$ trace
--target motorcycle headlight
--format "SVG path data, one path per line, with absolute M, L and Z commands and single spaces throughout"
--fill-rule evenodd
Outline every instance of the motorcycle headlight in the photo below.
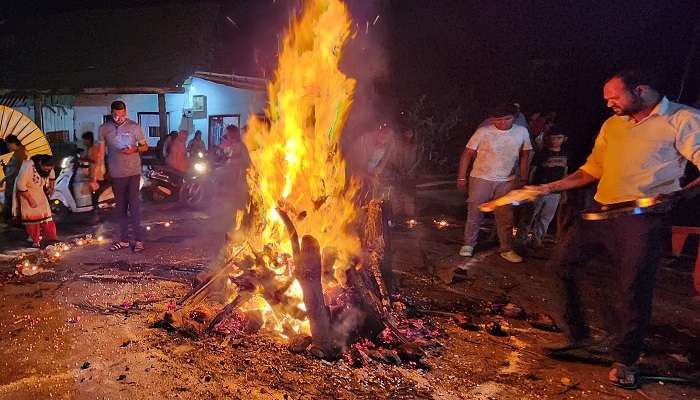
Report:
M 203 162 L 196 162 L 194 165 L 194 170 L 199 173 L 203 173 L 206 172 L 207 168 L 207 164 Z
M 61 168 L 68 168 L 70 165 L 72 158 L 73 157 L 64 157 L 61 162 L 60 165 Z

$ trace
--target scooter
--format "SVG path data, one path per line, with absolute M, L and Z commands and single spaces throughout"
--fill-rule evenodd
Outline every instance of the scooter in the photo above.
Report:
M 195 158 L 187 172 L 183 174 L 166 167 L 159 166 L 151 168 L 146 175 L 148 182 L 141 191 L 145 198 L 157 203 L 167 201 L 179 201 L 188 207 L 194 209 L 199 209 L 204 205 L 207 194 L 207 187 L 206 180 L 209 170 L 209 163 L 202 154 L 199 157 Z
M 89 163 L 79 159 L 79 152 L 72 156 L 68 156 L 63 158 L 60 164 L 61 170 L 57 178 L 54 190 L 50 197 L 50 204 L 54 219 L 59 221 L 70 213 L 84 213 L 93 211 L 92 196 L 90 186 L 89 167 Z M 98 199 L 98 205 L 99 209 L 114 207 L 114 196 L 111 185 L 101 193 Z

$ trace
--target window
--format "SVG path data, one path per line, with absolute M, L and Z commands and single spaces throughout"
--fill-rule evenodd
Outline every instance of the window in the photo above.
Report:
M 152 138 L 160 138 L 160 120 L 158 112 L 137 112 L 138 118 L 138 123 L 143 129 L 146 136 Z M 166 121 L 169 121 L 169 113 L 165 113 L 167 114 Z M 168 130 L 166 125 L 166 131 Z
M 219 145 L 222 137 L 227 126 L 232 125 L 236 126 L 240 128 L 240 114 L 227 114 L 225 115 L 214 115 L 209 117 L 208 146 Z

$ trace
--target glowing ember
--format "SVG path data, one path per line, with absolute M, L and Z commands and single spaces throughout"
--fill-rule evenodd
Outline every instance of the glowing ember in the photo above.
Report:
M 24 268 L 25 267 L 29 267 L 30 266 L 30 262 L 27 260 L 26 259 L 23 263 Z
M 104 239 L 103 236 L 98 236 L 97 239 L 98 242 L 101 243 L 102 243 Z
M 304 316 L 305 307 L 301 287 L 293 277 L 292 249 L 289 234 L 278 211 L 283 210 L 292 219 L 299 236 L 311 235 L 318 240 L 322 249 L 331 248 L 337 253 L 334 268 L 336 278 L 341 280 L 352 258 L 360 254 L 360 239 L 351 227 L 357 219 L 358 210 L 353 201 L 358 185 L 352 180 L 348 183 L 344 161 L 339 151 L 342 131 L 353 96 L 355 81 L 344 75 L 338 67 L 344 45 L 350 34 L 350 19 L 345 5 L 338 0 L 309 0 L 302 15 L 293 22 L 285 38 L 275 77 L 268 87 L 267 123 L 252 115 L 244 141 L 250 153 L 251 165 L 246 175 L 252 196 L 250 210 L 240 211 L 236 217 L 236 228 L 248 230 L 231 247 L 241 248 L 245 239 L 245 248 L 268 249 L 270 254 L 263 257 L 263 268 L 272 272 L 279 288 L 289 285 L 283 296 L 283 303 L 270 305 L 263 296 L 264 288 L 260 282 L 256 284 L 255 295 L 241 305 L 240 311 L 257 310 L 263 315 L 264 326 L 278 332 L 284 337 L 297 333 L 309 333 L 309 322 Z M 243 227 L 244 216 L 252 210 L 255 221 Z
M 435 220 L 433 221 L 439 230 L 440 229 L 444 229 L 448 227 L 449 227 L 449 222 L 445 219 L 441 219 L 439 220 Z
M 62 247 L 63 251 L 67 251 L 69 250 L 69 246 L 66 244 L 65 243 Z
M 406 221 L 406 225 L 410 228 L 412 229 L 413 228 L 416 226 L 417 226 L 417 221 L 414 219 L 410 219 Z
M 85 243 L 84 242 L 83 240 L 79 240 L 75 243 L 79 246 L 81 246 Z
M 55 252 L 54 255 L 54 257 L 58 258 L 59 256 L 60 258 L 60 253 L 59 252 Z
M 166 227 L 170 227 L 171 225 L 171 223 L 169 222 L 165 222 L 164 226 Z
M 152 230 L 151 229 L 151 226 L 147 226 L 146 229 L 148 231 Z

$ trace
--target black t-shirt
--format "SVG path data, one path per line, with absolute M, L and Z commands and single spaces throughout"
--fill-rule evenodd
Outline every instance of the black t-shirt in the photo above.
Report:
M 549 183 L 565 177 L 568 160 L 567 154 L 563 150 L 557 151 L 553 151 L 548 149 L 544 149 L 536 154 L 533 159 L 532 166 L 536 167 L 533 178 L 533 184 L 540 184 Z

